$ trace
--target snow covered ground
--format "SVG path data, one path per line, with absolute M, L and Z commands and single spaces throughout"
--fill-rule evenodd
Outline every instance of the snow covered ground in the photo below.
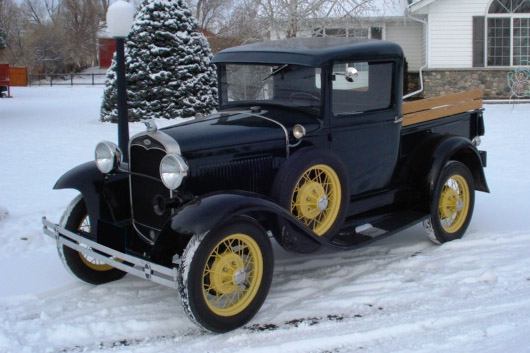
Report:
M 340 253 L 325 252 L 310 256 L 290 256 L 277 247 L 274 279 L 269 296 L 258 315 L 245 327 L 223 335 L 203 333 L 184 317 L 176 291 L 129 276 L 120 281 L 100 286 L 87 285 L 70 276 L 59 261 L 53 241 L 42 235 L 40 217 L 44 216 L 57 221 L 76 191 L 52 191 L 53 183 L 69 168 L 93 158 L 94 145 L 101 140 L 116 140 L 116 125 L 98 122 L 103 87 L 32 87 L 13 89 L 14 99 L 0 99 L 0 352 L 383 352 L 530 352 L 530 222 L 528 202 L 530 198 L 530 105 L 488 105 L 485 116 L 487 133 L 480 148 L 488 150 L 489 164 L 486 173 L 492 194 L 478 193 L 473 220 L 464 239 L 437 246 L 428 241 L 419 225 L 388 239 L 358 250 Z M 144 129 L 143 124 L 131 124 L 131 134 Z

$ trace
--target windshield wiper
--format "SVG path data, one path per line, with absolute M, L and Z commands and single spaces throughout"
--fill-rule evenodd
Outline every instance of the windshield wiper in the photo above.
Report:
M 264 81 L 273 76 L 287 67 L 288 67 L 288 64 L 284 64 L 284 65 L 280 67 L 275 70 L 270 74 L 266 76 L 266 77 L 261 80 Z

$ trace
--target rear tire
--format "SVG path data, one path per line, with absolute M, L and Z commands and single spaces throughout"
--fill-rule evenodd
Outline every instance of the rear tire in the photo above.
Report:
M 468 228 L 473 212 L 475 196 L 475 187 L 473 178 L 471 173 L 467 166 L 460 162 L 454 161 L 449 161 L 440 174 L 439 180 L 435 188 L 431 197 L 430 206 L 431 217 L 424 222 L 424 227 L 429 238 L 434 242 L 439 244 L 461 238 Z
M 118 270 L 107 264 L 102 263 L 92 258 L 86 256 L 75 250 L 63 245 L 59 247 L 59 254 L 67 270 L 80 279 L 88 283 L 97 285 L 117 280 L 125 276 L 125 272 Z M 90 233 L 90 222 L 85 203 L 81 195 L 73 200 L 63 216 L 61 224 L 64 228 L 75 233 L 79 233 L 82 229 L 85 232 Z

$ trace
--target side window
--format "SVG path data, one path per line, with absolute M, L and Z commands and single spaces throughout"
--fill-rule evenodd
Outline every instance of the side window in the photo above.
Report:
M 392 80 L 392 75 L 393 63 L 388 63 L 350 62 L 352 63 L 337 63 L 333 66 L 332 99 L 332 107 L 334 115 L 348 115 L 368 111 L 388 108 L 391 104 Z

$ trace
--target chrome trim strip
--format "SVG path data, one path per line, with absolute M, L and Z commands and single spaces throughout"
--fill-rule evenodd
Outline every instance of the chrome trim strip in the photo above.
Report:
M 77 251 L 85 255 L 92 257 L 113 267 L 138 277 L 152 281 L 159 284 L 173 288 L 178 288 L 177 278 L 178 276 L 178 267 L 170 268 L 117 251 L 87 239 L 47 220 L 45 216 L 42 219 L 44 233 L 56 240 L 58 246 L 64 245 Z M 80 246 L 79 243 L 84 244 L 90 248 Z M 123 260 L 123 262 L 116 260 L 117 259 Z
M 250 111 L 226 111 L 228 112 L 223 112 L 215 113 L 220 115 L 222 118 L 223 114 L 229 114 L 231 114 L 229 115 L 238 114 L 245 114 L 263 119 L 273 123 L 276 124 L 281 127 L 284 132 L 285 136 L 286 144 L 286 158 L 289 158 L 290 151 L 289 148 L 292 147 L 289 143 L 289 134 L 287 129 L 284 125 L 277 121 L 271 118 L 266 117 L 262 115 L 257 114 Z
M 129 143 L 129 153 L 132 141 L 141 136 L 147 136 L 152 138 L 156 140 L 162 144 L 166 150 L 166 153 L 170 153 L 181 154 L 180 146 L 177 141 L 167 134 L 162 131 L 158 130 L 154 132 L 145 131 L 137 134 L 130 138 Z

